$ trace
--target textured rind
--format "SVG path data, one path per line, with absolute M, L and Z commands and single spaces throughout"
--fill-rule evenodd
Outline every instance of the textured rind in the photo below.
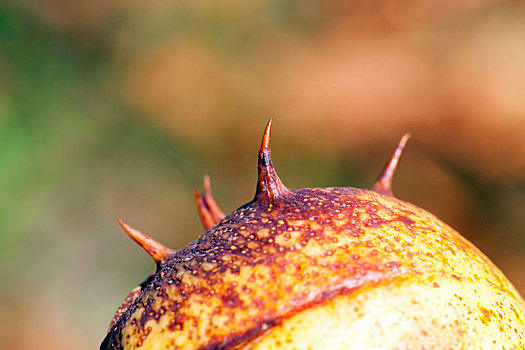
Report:
M 318 328 L 308 328 L 308 320 L 323 320 L 328 325 L 336 318 L 329 309 L 346 307 L 349 312 L 338 336 L 352 338 L 351 327 L 358 337 L 366 326 L 356 328 L 359 323 L 382 329 L 390 322 L 397 326 L 406 325 L 405 333 L 410 335 L 389 346 L 393 349 L 398 348 L 432 348 L 436 338 L 454 339 L 458 334 L 467 335 L 481 345 L 495 340 L 498 348 L 525 348 L 525 303 L 502 273 L 477 249 L 455 231 L 429 213 L 410 204 L 370 191 L 351 188 L 291 190 L 275 200 L 253 201 L 235 211 L 195 241 L 162 264 L 152 280 L 109 332 L 100 349 L 291 349 L 300 347 L 301 330 L 309 329 L 320 341 L 326 338 Z M 375 305 L 382 305 L 386 312 L 359 316 Z M 418 331 L 429 334 L 428 338 L 415 336 Z M 421 322 L 402 322 L 417 317 Z M 311 348 L 332 348 L 329 344 Z M 505 335 L 495 339 L 498 332 Z M 445 310 L 456 310 L 454 315 Z M 444 323 L 457 326 L 443 327 Z

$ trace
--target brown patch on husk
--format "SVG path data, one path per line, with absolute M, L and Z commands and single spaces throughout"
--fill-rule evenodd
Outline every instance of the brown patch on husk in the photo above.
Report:
M 107 349 L 137 348 L 151 341 L 174 341 L 175 348 L 224 349 L 246 342 L 285 318 L 313 305 L 363 286 L 395 279 L 404 275 L 453 273 L 460 278 L 469 275 L 489 281 L 506 294 L 516 295 L 498 270 L 468 242 L 457 233 L 428 213 L 409 204 L 368 191 L 348 188 L 290 190 L 270 203 L 255 200 L 238 209 L 186 248 L 177 252 L 162 265 L 151 282 L 110 332 L 105 344 Z

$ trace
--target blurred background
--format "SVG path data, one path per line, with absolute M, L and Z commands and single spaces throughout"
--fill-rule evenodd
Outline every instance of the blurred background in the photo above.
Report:
M 4 0 L 0 6 L 0 334 L 4 349 L 97 349 L 115 310 L 126 295 L 154 269 L 154 262 L 122 232 L 115 219 L 120 218 L 172 248 L 181 248 L 203 232 L 194 203 L 192 189 L 201 189 L 203 174 L 211 175 L 214 196 L 225 213 L 252 199 L 256 182 L 256 155 L 267 119 L 273 116 L 273 161 L 284 183 L 292 188 L 327 186 L 370 187 L 403 132 L 412 134 L 394 184 L 396 196 L 432 211 L 480 247 L 507 275 L 520 291 L 525 294 L 525 8 L 522 2 L 480 0 L 364 1 L 265 0 L 208 2 L 189 0 L 147 2 L 128 0 Z

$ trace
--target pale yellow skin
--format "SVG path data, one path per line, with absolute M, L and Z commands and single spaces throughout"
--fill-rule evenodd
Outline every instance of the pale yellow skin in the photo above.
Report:
M 426 284 L 427 279 L 415 277 L 391 284 L 381 284 L 369 286 L 349 295 L 340 296 L 297 314 L 272 329 L 258 339 L 240 348 L 253 350 L 294 349 L 300 350 L 315 349 L 337 350 L 352 349 L 524 349 L 523 328 L 518 329 L 512 325 L 521 323 L 511 309 L 500 309 L 494 300 L 503 300 L 504 305 L 515 305 L 515 299 L 495 293 L 491 285 L 480 283 L 462 283 L 454 279 L 436 278 L 435 282 L 439 287 Z M 483 305 L 499 309 L 501 316 L 495 315 L 488 311 L 483 311 Z M 480 295 L 470 293 L 475 287 Z M 496 321 L 488 322 L 495 317 Z
M 525 303 L 511 284 L 489 260 L 457 232 L 429 213 L 408 203 L 370 191 L 342 188 L 291 191 L 278 201 L 250 204 L 231 214 L 204 235 L 194 244 L 157 272 L 156 282 L 140 294 L 135 303 L 111 330 L 108 349 L 281 349 L 525 349 Z

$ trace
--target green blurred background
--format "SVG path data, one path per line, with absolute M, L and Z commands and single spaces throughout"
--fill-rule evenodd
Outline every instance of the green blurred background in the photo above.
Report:
M 345 1 L 229 0 L 218 2 L 191 1 L 75 0 L 3 0 L 0 7 L 0 338 L 5 349 L 97 349 L 115 310 L 126 295 L 154 269 L 153 261 L 122 232 L 115 219 L 122 219 L 170 247 L 181 248 L 202 233 L 191 190 L 201 188 L 203 174 L 210 174 L 216 199 L 225 213 L 252 199 L 256 180 L 256 156 L 265 123 L 273 115 L 273 161 L 283 181 L 290 187 L 345 186 L 370 187 L 403 132 L 413 133 L 394 185 L 396 196 L 432 211 L 472 240 L 502 269 L 521 292 L 525 293 L 525 7 L 518 1 Z

